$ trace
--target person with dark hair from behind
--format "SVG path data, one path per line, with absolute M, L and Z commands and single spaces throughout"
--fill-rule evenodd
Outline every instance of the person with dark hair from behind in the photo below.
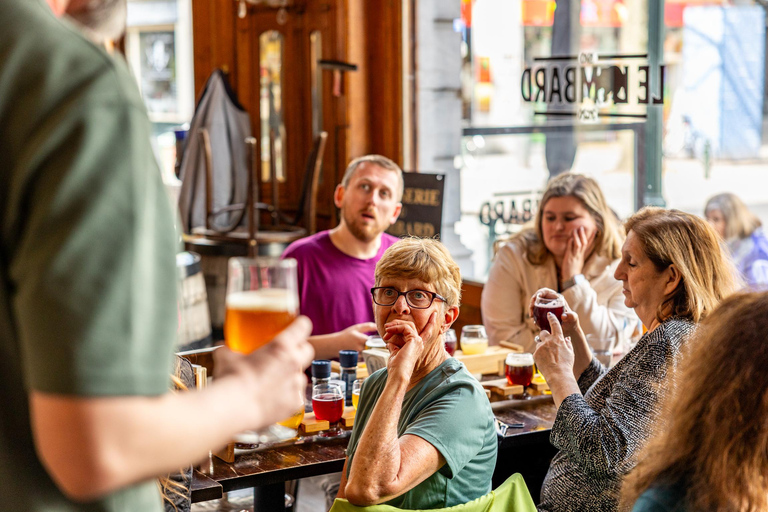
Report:
M 124 62 L 110 55 L 60 16 L 83 8 L 80 24 L 88 21 L 87 11 L 109 4 L 125 9 L 124 0 L 1 0 L 0 7 L 0 241 L 0 393 L 4 410 L 0 419 L 0 510 L 29 512 L 124 511 L 160 512 L 163 505 L 154 478 L 200 460 L 243 430 L 263 427 L 282 419 L 301 406 L 300 392 L 307 383 L 303 371 L 314 353 L 307 340 L 312 325 L 305 317 L 297 320 L 270 343 L 247 357 L 224 348 L 216 350 L 216 380 L 205 390 L 176 394 L 168 393 L 177 326 L 175 256 L 177 249 L 170 206 L 150 144 L 151 125 L 136 85 Z
M 763 231 L 760 219 L 750 211 L 742 201 L 735 195 L 731 193 L 723 193 L 710 198 L 707 202 L 705 209 L 705 216 L 722 238 L 730 253 L 737 270 L 745 285 L 753 290 L 768 290 L 768 238 Z
M 666 398 L 661 421 L 656 424 L 655 435 L 639 455 L 637 467 L 625 480 L 622 493 L 622 505 L 634 512 L 663 512 L 714 511 L 755 512 L 768 510 L 768 370 L 768 292 L 736 295 L 728 299 L 700 326 L 675 378 L 674 392 Z

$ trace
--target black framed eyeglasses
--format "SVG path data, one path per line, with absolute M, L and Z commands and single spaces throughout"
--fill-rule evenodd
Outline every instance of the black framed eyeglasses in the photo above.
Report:
M 374 303 L 381 306 L 391 306 L 395 304 L 400 296 L 405 296 L 406 301 L 409 306 L 415 309 L 428 309 L 436 298 L 446 303 L 446 300 L 444 297 L 434 292 L 417 289 L 402 292 L 392 287 L 373 287 L 371 291 Z

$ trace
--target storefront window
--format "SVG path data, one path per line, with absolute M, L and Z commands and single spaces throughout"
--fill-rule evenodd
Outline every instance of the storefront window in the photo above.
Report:
M 483 280 L 488 270 L 494 241 L 519 231 L 535 212 L 540 194 L 550 177 L 571 169 L 597 179 L 612 209 L 623 219 L 642 206 L 644 194 L 636 177 L 652 164 L 645 161 L 646 114 L 655 104 L 663 119 L 659 136 L 663 142 L 661 192 L 667 206 L 701 214 L 707 197 L 726 190 L 735 193 L 768 222 L 768 206 L 762 186 L 755 186 L 755 179 L 767 181 L 768 139 L 765 132 L 765 9 L 755 2 L 666 1 L 663 20 L 654 24 L 647 0 L 583 0 L 579 3 L 547 0 L 462 0 L 462 85 L 464 129 L 461 160 L 461 220 L 457 226 L 463 244 L 473 249 L 474 277 Z M 660 26 L 663 33 L 663 54 L 657 67 L 649 59 L 649 27 Z M 664 81 L 655 88 L 651 78 Z

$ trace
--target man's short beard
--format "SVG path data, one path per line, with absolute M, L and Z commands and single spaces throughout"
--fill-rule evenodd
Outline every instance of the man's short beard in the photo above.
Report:
M 373 233 L 359 228 L 357 224 L 355 223 L 355 219 L 345 211 L 342 211 L 342 215 L 344 219 L 346 225 L 352 235 L 358 240 L 365 243 L 368 243 L 372 241 L 382 233 Z
M 125 30 L 127 14 L 127 7 L 126 0 L 72 0 L 66 9 L 66 14 L 75 22 L 82 27 L 89 37 L 98 43 L 117 40 L 121 37 Z

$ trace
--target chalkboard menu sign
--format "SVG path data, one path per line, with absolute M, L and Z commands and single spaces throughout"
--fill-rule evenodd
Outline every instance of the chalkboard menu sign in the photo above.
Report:
M 409 235 L 421 237 L 433 237 L 440 234 L 442 219 L 444 180 L 444 174 L 404 172 L 404 193 L 402 201 L 402 211 L 396 223 L 391 226 L 387 232 L 398 237 Z

